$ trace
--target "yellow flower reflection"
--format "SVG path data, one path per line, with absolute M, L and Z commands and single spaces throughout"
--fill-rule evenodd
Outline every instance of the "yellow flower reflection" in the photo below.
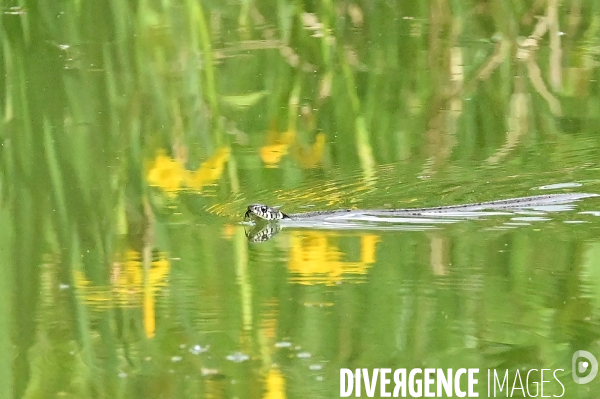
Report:
M 163 154 L 159 154 L 156 158 L 147 174 L 148 183 L 152 186 L 157 186 L 170 193 L 179 190 L 185 174 L 185 170 L 181 164 L 175 160 Z
M 280 370 L 275 368 L 271 368 L 268 372 L 265 382 L 266 388 L 266 392 L 263 398 L 266 399 L 286 399 L 285 390 L 285 380 L 283 375 Z
M 97 310 L 103 310 L 115 307 L 132 308 L 142 308 L 146 335 L 150 337 L 154 336 L 155 326 L 155 292 L 167 285 L 166 278 L 170 268 L 170 261 L 161 253 L 158 258 L 152 261 L 149 272 L 145 273 L 139 252 L 129 251 L 125 255 L 123 261 L 115 262 L 112 266 L 110 272 L 110 286 L 95 285 L 87 279 L 83 272 L 78 270 L 74 272 L 74 282 L 79 297 L 89 306 Z
M 185 184 L 190 188 L 200 191 L 203 187 L 216 181 L 219 179 L 223 172 L 225 164 L 230 156 L 230 148 L 224 147 L 217 150 L 214 155 L 200 165 L 200 169 L 186 174 Z
M 301 166 L 307 169 L 315 168 L 320 165 L 322 161 L 324 152 L 325 144 L 325 139 L 326 137 L 324 133 L 318 133 L 315 137 L 315 143 L 308 148 L 304 148 L 299 146 L 295 147 L 294 158 L 299 162 Z
M 267 144 L 260 149 L 260 154 L 261 158 L 267 167 L 277 167 L 278 164 L 283 156 L 287 154 L 290 146 L 294 143 L 296 136 L 296 132 L 293 130 L 286 131 L 280 134 L 275 130 L 271 129 L 267 139 Z
M 260 156 L 262 160 L 267 168 L 277 168 L 282 158 L 290 152 L 292 156 L 303 168 L 315 168 L 322 162 L 326 140 L 325 133 L 318 133 L 315 137 L 315 143 L 307 148 L 298 142 L 296 132 L 293 128 L 281 133 L 272 128 L 268 133 L 266 144 L 260 148 Z
M 219 179 L 223 173 L 224 167 L 230 156 L 230 149 L 227 147 L 223 147 L 217 150 L 215 154 L 202 163 L 198 169 L 193 171 L 189 171 L 177 160 L 163 154 L 158 154 L 149 167 L 147 174 L 147 180 L 149 184 L 160 188 L 172 195 L 177 191 L 183 188 L 188 188 L 201 191 L 203 187 L 213 183 Z
M 361 256 L 360 261 L 342 261 L 343 254 L 335 244 L 330 241 L 338 235 L 328 232 L 315 232 L 303 233 L 297 232 L 291 232 L 291 248 L 288 269 L 293 274 L 292 281 L 302 284 L 314 285 L 318 284 L 333 285 L 343 280 L 352 281 L 360 281 L 356 278 L 365 276 L 370 267 L 375 261 L 376 247 L 379 237 L 371 234 L 360 235 L 361 245 Z

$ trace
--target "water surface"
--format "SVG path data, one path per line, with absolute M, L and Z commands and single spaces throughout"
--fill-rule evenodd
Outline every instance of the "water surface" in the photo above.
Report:
M 487 397 L 487 371 L 509 372 L 512 389 L 516 374 L 546 368 L 557 372 L 543 393 L 572 398 L 596 398 L 600 392 L 600 378 L 580 386 L 571 375 L 573 353 L 582 349 L 600 357 L 600 200 L 595 197 L 556 207 L 422 220 L 365 220 L 349 229 L 291 225 L 266 240 L 247 240 L 248 226 L 240 223 L 249 203 L 265 203 L 292 212 L 341 209 L 383 209 L 450 205 L 554 193 L 600 193 L 600 142 L 599 39 L 600 2 L 535 2 L 293 2 L 283 1 L 220 3 L 207 1 L 117 2 L 0 2 L 0 110 L 0 274 L 0 398 L 149 398 L 328 398 L 340 396 L 340 369 L 479 368 L 479 397 Z M 535 390 L 538 375 L 513 392 L 516 397 Z

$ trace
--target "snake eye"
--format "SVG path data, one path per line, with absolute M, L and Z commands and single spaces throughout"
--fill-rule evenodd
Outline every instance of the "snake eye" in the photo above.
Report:
M 268 212 L 267 211 L 267 207 L 265 206 L 263 206 L 259 209 L 264 213 Z

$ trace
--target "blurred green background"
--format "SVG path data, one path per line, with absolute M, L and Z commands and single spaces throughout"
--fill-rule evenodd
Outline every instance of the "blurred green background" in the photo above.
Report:
M 94 1 L 0 0 L 0 297 L 0 398 L 276 398 L 339 397 L 339 368 L 480 368 L 480 396 L 485 397 L 487 369 L 515 370 L 558 369 L 567 397 L 596 398 L 600 392 L 600 380 L 579 386 L 571 378 L 571 355 L 581 348 L 600 355 L 600 202 L 590 198 L 573 209 L 533 218 L 500 217 L 395 231 L 285 229 L 266 243 L 249 244 L 240 222 L 248 204 L 258 202 L 283 206 L 285 210 L 435 206 L 568 191 L 600 193 L 600 2 L 590 0 L 251 1 L 225 2 L 190 0 Z M 562 390 L 554 384 L 544 394 L 559 395 Z

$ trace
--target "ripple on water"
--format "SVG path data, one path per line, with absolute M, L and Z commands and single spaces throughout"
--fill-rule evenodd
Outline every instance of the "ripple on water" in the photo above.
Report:
M 240 363 L 246 361 L 250 359 L 249 355 L 246 354 L 241 352 L 236 352 L 234 353 L 226 356 L 226 359 L 233 362 L 238 363 Z
M 568 182 L 564 183 L 560 183 L 541 186 L 538 188 L 541 190 L 546 190 L 561 189 L 568 188 L 581 187 L 582 185 L 581 183 L 575 182 Z

